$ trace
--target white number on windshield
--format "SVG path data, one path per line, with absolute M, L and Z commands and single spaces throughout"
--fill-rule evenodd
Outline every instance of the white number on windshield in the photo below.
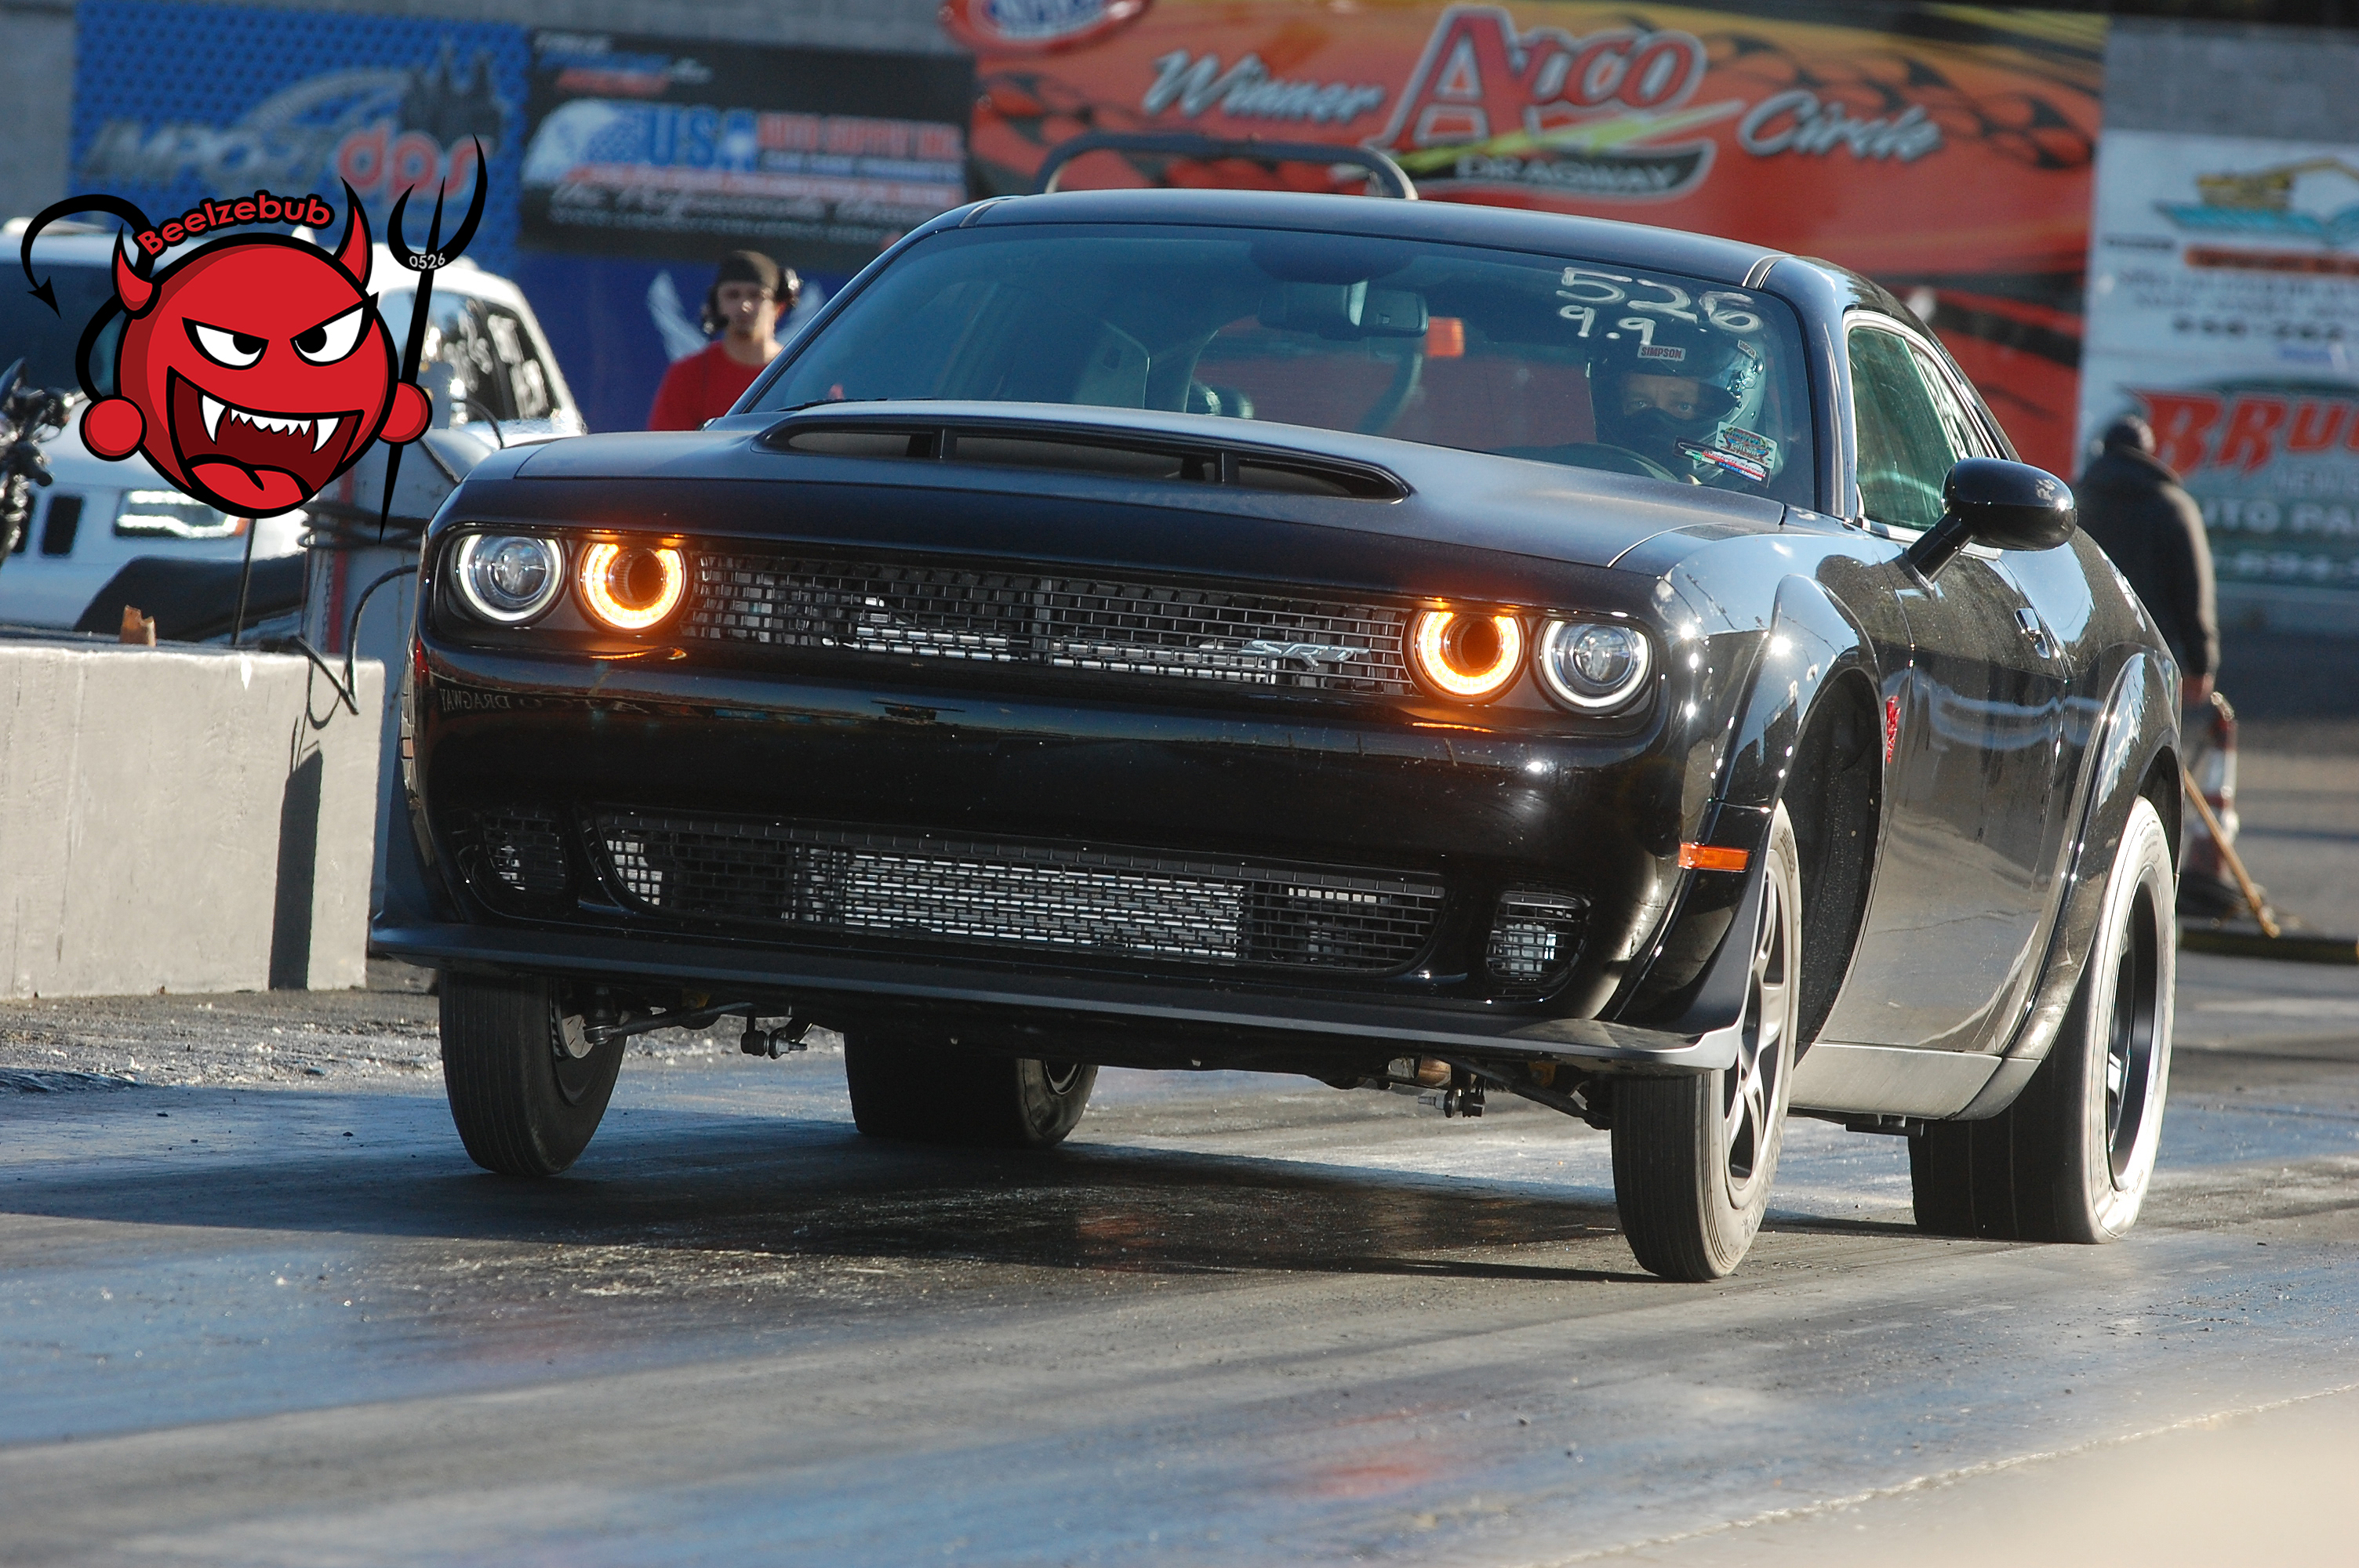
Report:
M 1638 287 L 1660 290 L 1671 297 L 1667 301 L 1654 301 L 1631 297 L 1627 301 L 1629 308 L 1635 310 L 1648 311 L 1692 323 L 1696 321 L 1696 315 L 1689 307 L 1690 297 L 1682 289 L 1671 285 L 1653 280 L 1638 280 Z
M 1598 306 L 1621 303 L 1626 297 L 1625 289 L 1614 286 L 1633 282 L 1629 276 L 1604 273 L 1594 269 L 1567 266 L 1563 271 L 1558 294 L 1560 297 L 1588 305 Z
M 1756 303 L 1747 295 L 1723 291 L 1709 291 L 1702 296 L 1701 302 L 1708 319 L 1713 327 L 1734 333 L 1745 333 L 1758 330 L 1763 326 L 1762 319 L 1754 307 Z M 1729 309 L 1731 302 L 1745 308 Z

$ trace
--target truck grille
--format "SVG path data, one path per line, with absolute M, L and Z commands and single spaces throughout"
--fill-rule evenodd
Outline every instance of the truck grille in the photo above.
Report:
M 1008 945 L 1115 957 L 1380 973 L 1407 966 L 1425 948 L 1442 903 L 1438 879 L 1317 871 L 1006 841 L 968 840 L 697 817 L 608 812 L 592 819 L 593 850 L 625 902 L 654 915 L 962 944 Z
M 1387 606 L 1087 578 L 701 552 L 694 558 L 690 603 L 681 629 L 690 637 L 786 649 L 830 649 L 1064 670 L 1106 676 L 1173 677 L 1234 685 L 1379 697 L 1400 696 L 1410 689 L 1401 647 L 1407 611 Z

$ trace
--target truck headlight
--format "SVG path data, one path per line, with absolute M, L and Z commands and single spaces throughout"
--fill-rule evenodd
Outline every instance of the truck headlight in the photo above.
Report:
M 495 534 L 471 534 L 461 540 L 454 557 L 454 579 L 468 610 L 486 620 L 502 624 L 519 624 L 535 619 L 547 611 L 563 590 L 564 554 L 557 542 L 538 536 Z
M 1550 619 L 1542 627 L 1535 664 L 1543 687 L 1557 702 L 1582 713 L 1604 713 L 1628 706 L 1643 689 L 1651 667 L 1651 645 L 1645 633 L 1635 625 L 1616 621 Z

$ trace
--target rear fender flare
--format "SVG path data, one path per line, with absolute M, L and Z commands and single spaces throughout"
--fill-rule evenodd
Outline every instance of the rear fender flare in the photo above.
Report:
M 1977 1119 L 2002 1113 L 2029 1080 L 2058 1036 L 2085 968 L 2102 911 L 2106 882 L 2133 806 L 2159 762 L 2169 773 L 2174 792 L 2178 786 L 2178 715 L 2175 675 L 2150 651 L 2132 652 L 2117 670 L 2089 746 L 2077 816 L 2055 923 L 2032 1000 L 2006 1048 L 1999 1070 L 1958 1119 Z

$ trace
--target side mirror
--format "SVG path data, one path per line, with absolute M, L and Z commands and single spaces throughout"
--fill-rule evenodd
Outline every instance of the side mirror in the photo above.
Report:
M 2054 476 L 2029 465 L 1993 459 L 1971 458 L 1957 461 L 1943 484 L 1944 512 L 1934 526 L 1908 549 L 1903 559 L 1930 579 L 1967 543 L 1975 543 L 2001 550 L 2042 551 L 2068 543 L 2077 524 L 2077 509 L 2069 485 Z

